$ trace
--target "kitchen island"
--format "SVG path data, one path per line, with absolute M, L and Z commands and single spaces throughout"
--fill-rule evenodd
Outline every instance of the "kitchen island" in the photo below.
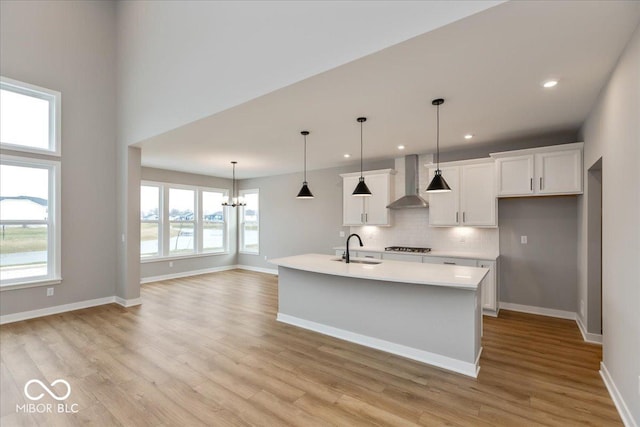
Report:
M 279 303 L 277 320 L 283 322 L 474 377 L 478 374 L 481 348 L 482 312 L 480 296 L 480 283 L 489 270 L 483 268 L 415 263 L 389 260 L 379 261 L 352 259 L 359 262 L 345 263 L 335 256 L 316 254 L 306 254 L 271 260 L 278 268 L 279 279 L 278 292 Z

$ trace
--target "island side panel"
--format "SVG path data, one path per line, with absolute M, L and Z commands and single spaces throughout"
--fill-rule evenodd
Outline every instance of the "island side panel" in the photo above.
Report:
M 315 273 L 283 267 L 279 267 L 279 318 L 285 315 L 396 344 L 469 364 L 475 364 L 480 350 L 480 303 L 477 291 L 444 287 L 361 279 Z

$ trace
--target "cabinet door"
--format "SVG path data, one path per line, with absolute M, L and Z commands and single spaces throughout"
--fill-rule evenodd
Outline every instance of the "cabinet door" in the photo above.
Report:
M 364 211 L 364 223 L 368 225 L 390 225 L 390 220 L 389 211 L 386 206 L 391 202 L 390 196 L 391 192 L 390 183 L 390 174 L 365 175 L 365 181 L 372 194 L 368 197 L 363 197 L 365 206 Z
M 535 155 L 536 176 L 537 182 L 535 183 L 538 194 L 571 194 L 582 193 L 582 154 L 581 150 L 569 150 L 544 153 L 539 153 Z
M 497 306 L 496 283 L 496 263 L 492 261 L 477 261 L 477 267 L 490 269 L 488 273 L 482 281 L 482 299 L 483 309 L 495 311 Z
M 385 252 L 382 257 L 383 260 L 390 260 L 410 262 L 416 262 L 421 263 L 423 257 L 422 255 L 406 254 L 402 254 Z
M 491 163 L 468 165 L 461 167 L 461 196 L 460 200 L 462 213 L 460 220 L 460 225 L 471 226 L 496 226 L 496 207 L 497 201 L 495 192 L 494 165 L 492 161 Z
M 358 182 L 359 177 L 345 177 L 343 180 L 343 226 L 358 225 L 362 225 L 364 217 L 363 210 L 364 202 L 362 197 L 353 196 L 352 193 Z
M 534 185 L 533 181 L 534 175 L 534 168 L 533 170 L 534 159 L 534 155 L 519 156 L 500 158 L 496 160 L 497 196 L 517 196 L 530 195 L 534 193 Z
M 459 215 L 460 182 L 459 175 L 460 167 L 455 166 L 451 167 L 441 167 L 442 175 L 450 187 L 452 191 L 444 193 L 427 193 L 429 196 L 429 224 L 432 226 L 454 226 L 458 225 L 460 220 Z M 434 177 L 435 169 L 429 169 L 428 183 Z

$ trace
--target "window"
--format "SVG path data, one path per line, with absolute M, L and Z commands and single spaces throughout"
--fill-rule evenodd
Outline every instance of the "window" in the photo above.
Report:
M 61 96 L 59 92 L 53 91 L 2 77 L 0 81 L 0 121 L 2 125 L 0 129 L 0 140 L 2 148 L 26 152 L 41 153 L 60 156 L 60 114 Z
M 240 251 L 245 253 L 254 254 L 259 254 L 259 190 L 255 189 L 253 190 L 241 190 L 239 196 L 247 204 L 241 209 L 240 216 Z
M 0 77 L 0 148 L 20 153 L 15 155 L 0 155 L 0 286 L 4 289 L 57 283 L 61 281 L 60 255 L 61 251 L 60 202 L 60 161 L 44 159 L 42 155 L 60 156 L 60 110 L 61 96 L 59 92 Z M 33 153 L 41 155 L 36 158 Z
M 145 185 L 141 185 L 141 231 L 140 241 L 141 243 L 141 258 L 159 256 L 161 252 L 160 226 L 161 200 L 160 186 Z
M 0 165 L 0 285 L 5 286 L 37 282 L 60 281 L 60 223 L 59 182 L 60 166 L 59 162 L 10 156 L 3 156 Z
M 215 189 L 186 186 L 174 184 L 144 182 L 141 186 L 140 216 L 141 224 L 141 259 L 177 257 L 216 253 L 226 253 L 228 249 L 228 228 L 226 216 L 221 204 L 227 197 L 229 191 Z
M 222 205 L 223 201 L 226 200 L 226 194 L 221 192 L 206 191 L 202 191 L 201 196 L 202 200 L 201 204 L 202 208 L 202 243 L 201 252 L 224 252 L 227 245 L 226 240 L 227 235 L 226 228 L 225 214 Z

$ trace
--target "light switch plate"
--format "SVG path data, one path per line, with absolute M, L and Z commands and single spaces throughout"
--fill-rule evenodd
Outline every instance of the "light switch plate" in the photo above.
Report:
M 528 241 L 527 236 L 521 236 L 521 244 L 527 244 Z

